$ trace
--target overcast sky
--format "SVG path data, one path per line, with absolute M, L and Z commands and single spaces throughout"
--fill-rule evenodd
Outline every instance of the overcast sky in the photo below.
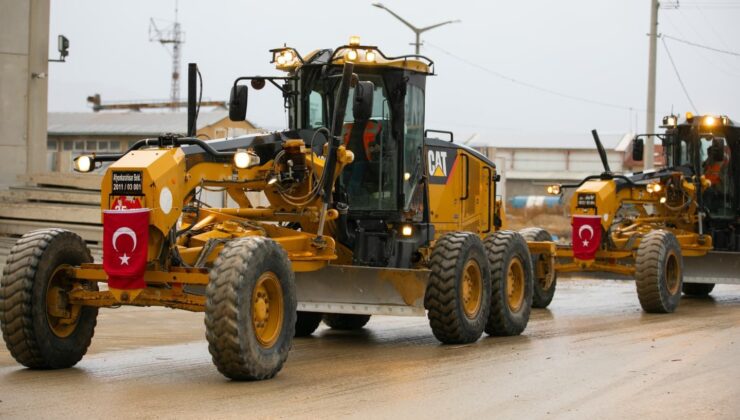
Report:
M 495 144 L 497 139 L 520 135 L 560 138 L 564 135 L 586 137 L 591 128 L 613 133 L 645 130 L 649 13 L 649 0 L 582 0 L 476 1 L 384 0 L 384 4 L 419 27 L 450 19 L 463 20 L 425 33 L 422 53 L 436 61 L 437 74 L 427 84 L 427 128 L 450 129 L 463 139 L 478 133 L 478 142 Z M 275 75 L 268 50 L 286 43 L 304 54 L 316 48 L 333 48 L 347 42 L 350 35 L 360 35 L 364 44 L 378 45 L 388 56 L 413 52 L 413 33 L 383 10 L 371 6 L 371 1 L 337 0 L 287 1 L 179 0 L 179 16 L 184 31 L 182 100 L 187 92 L 185 75 L 188 62 L 197 62 L 204 77 L 204 97 L 226 100 L 232 79 L 240 75 Z M 56 55 L 56 34 L 64 34 L 71 40 L 70 55 L 66 63 L 50 63 L 49 111 L 87 111 L 86 96 L 99 92 L 104 100 L 165 99 L 169 97 L 171 60 L 164 47 L 148 40 L 149 18 L 173 20 L 175 0 L 68 0 L 51 2 L 50 56 Z M 693 101 L 701 113 L 722 113 L 740 121 L 740 57 L 722 54 L 669 40 L 665 41 Z M 740 1 L 690 1 L 678 9 L 660 9 L 661 33 L 719 49 L 740 51 Z M 657 115 L 693 110 L 683 92 L 663 46 L 659 40 Z M 278 128 L 286 124 L 280 94 L 275 88 L 250 93 L 248 118 L 265 127 Z M 613 107 L 562 97 L 509 81 L 495 73 L 562 94 L 617 106 Z

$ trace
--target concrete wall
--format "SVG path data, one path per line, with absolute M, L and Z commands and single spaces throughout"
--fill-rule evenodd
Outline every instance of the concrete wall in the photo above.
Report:
M 42 172 L 45 166 L 46 153 L 47 104 L 48 78 L 49 0 L 0 0 L 0 187 L 18 183 L 18 175 Z

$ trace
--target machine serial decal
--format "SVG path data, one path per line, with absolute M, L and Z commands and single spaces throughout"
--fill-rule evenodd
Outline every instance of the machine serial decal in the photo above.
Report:
M 427 160 L 429 179 L 431 184 L 445 184 L 448 182 L 450 175 L 453 171 L 457 156 L 457 152 L 455 149 L 437 148 L 429 148 L 427 151 Z

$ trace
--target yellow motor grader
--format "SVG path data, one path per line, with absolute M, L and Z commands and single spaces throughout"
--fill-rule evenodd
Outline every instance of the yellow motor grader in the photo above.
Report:
M 550 194 L 558 195 L 568 188 L 574 189 L 570 203 L 573 231 L 572 244 L 557 247 L 555 273 L 590 272 L 605 272 L 634 277 L 640 304 L 647 313 L 672 313 L 679 303 L 681 295 L 706 296 L 712 291 L 715 283 L 740 283 L 740 277 L 740 179 L 740 130 L 728 116 L 695 116 L 688 112 L 682 121 L 675 115 L 664 117 L 662 127 L 666 130 L 661 134 L 651 134 L 662 141 L 666 167 L 656 171 L 647 171 L 627 176 L 614 174 L 610 170 L 605 151 L 595 130 L 592 132 L 605 170 L 601 175 L 590 176 L 576 185 L 552 185 L 546 188 Z M 639 135 L 633 142 L 632 156 L 634 161 L 642 161 L 645 135 Z
M 533 299 L 533 266 L 527 242 L 519 233 L 502 230 L 504 210 L 496 194 L 496 166 L 481 154 L 451 141 L 429 138 L 424 123 L 426 77 L 435 73 L 432 60 L 419 55 L 391 57 L 353 37 L 349 45 L 316 51 L 304 56 L 288 46 L 270 51 L 277 68 L 286 75 L 237 77 L 231 91 L 229 113 L 231 120 L 245 120 L 249 87 L 259 91 L 269 82 L 282 93 L 289 122 L 288 130 L 207 141 L 193 137 L 197 114 L 194 64 L 189 73 L 188 136 L 166 135 L 137 142 L 122 155 L 82 155 L 75 160 L 77 171 L 105 170 L 101 191 L 104 244 L 103 264 L 94 263 L 84 241 L 72 232 L 60 229 L 35 230 L 20 238 L 8 257 L 0 288 L 0 323 L 6 345 L 17 362 L 32 368 L 65 368 L 79 362 L 91 342 L 99 309 L 124 305 L 157 306 L 205 312 L 206 336 L 214 364 L 223 375 L 240 381 L 274 377 L 286 361 L 294 336 L 310 335 L 322 320 L 333 329 L 361 329 L 372 315 L 427 315 L 434 335 L 443 343 L 471 343 L 483 335 L 517 335 L 526 328 Z M 227 193 L 231 208 L 208 207 L 200 194 L 208 189 Z M 552 242 L 534 242 L 529 246 L 541 253 L 555 251 Z M 254 194 L 263 194 L 270 205 L 259 207 Z

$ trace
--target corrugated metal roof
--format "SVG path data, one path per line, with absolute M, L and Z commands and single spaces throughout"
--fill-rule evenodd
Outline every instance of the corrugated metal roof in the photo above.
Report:
M 532 149 L 595 149 L 595 143 L 589 130 L 584 132 L 576 134 L 554 133 L 532 134 L 494 134 L 482 133 L 475 136 L 468 145 L 476 147 L 510 148 L 519 149 L 523 148 Z M 599 133 L 600 139 L 606 150 L 615 150 L 627 138 L 631 139 L 634 134 L 603 133 Z
M 129 135 L 146 136 L 151 135 L 155 136 L 164 133 L 183 133 L 187 131 L 187 113 L 183 112 L 93 112 L 84 113 L 50 112 L 48 116 L 48 135 Z M 199 129 L 213 124 L 228 116 L 227 110 L 219 111 L 200 112 L 197 123 Z

